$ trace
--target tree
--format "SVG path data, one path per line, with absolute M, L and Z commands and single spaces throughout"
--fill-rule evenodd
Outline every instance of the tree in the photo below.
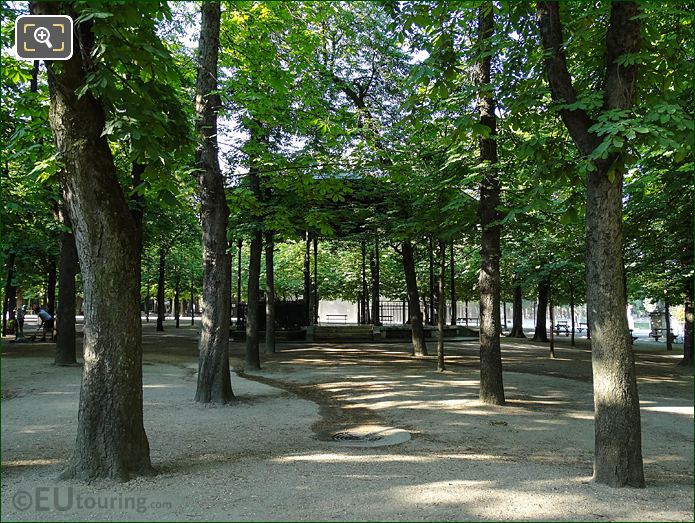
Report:
M 609 152 L 612 141 L 602 148 L 604 141 L 596 132 L 596 122 L 577 101 L 577 97 L 567 65 L 559 2 L 541 2 L 537 5 L 539 26 L 543 48 L 547 51 L 545 67 L 553 100 L 560 105 L 560 115 L 579 151 L 588 160 L 586 218 L 587 249 L 586 254 L 587 301 L 592 323 L 592 357 L 595 415 L 595 442 L 594 481 L 617 487 L 627 486 L 644 487 L 644 477 L 641 450 L 641 424 L 633 355 L 630 342 L 625 311 L 625 292 L 623 283 L 622 204 L 623 159 L 621 155 L 623 143 L 618 141 L 614 150 Z M 636 63 L 628 58 L 640 51 L 640 35 L 639 6 L 634 2 L 611 2 L 610 21 L 606 37 L 606 56 L 602 90 L 603 102 L 601 116 L 618 119 L 632 107 L 637 77 Z
M 217 89 L 217 69 L 221 10 L 219 1 L 201 4 L 202 15 L 198 55 L 198 70 L 196 88 L 196 130 L 198 138 L 198 147 L 196 151 L 197 177 L 200 192 L 203 253 L 202 327 L 199 348 L 199 363 L 197 387 L 195 401 L 203 403 L 230 403 L 234 398 L 231 385 L 228 344 L 229 340 L 230 297 L 228 292 L 230 275 L 230 262 L 227 250 L 227 231 L 228 209 L 217 154 L 217 111 L 220 104 Z
M 444 332 L 446 308 L 444 299 L 445 293 L 446 267 L 446 244 L 443 240 L 439 240 L 438 244 L 438 293 L 439 297 L 437 322 L 438 332 L 437 357 L 437 371 L 445 371 L 444 350 Z
M 148 443 L 143 424 L 142 397 L 141 328 L 138 306 L 138 273 L 134 223 L 118 181 L 111 151 L 104 135 L 105 113 L 101 102 L 88 90 L 77 96 L 92 66 L 86 62 L 94 47 L 93 19 L 79 20 L 75 27 L 74 52 L 71 59 L 60 63 L 47 62 L 51 100 L 50 121 L 57 149 L 65 165 L 61 181 L 68 210 L 74 229 L 84 288 L 85 327 L 84 332 L 84 363 L 75 451 L 63 476 L 87 480 L 102 478 L 126 480 L 132 476 L 151 472 Z M 59 4 L 34 2 L 31 6 L 33 14 L 59 14 Z
M 478 9 L 478 42 L 480 54 L 476 82 L 480 91 L 478 105 L 480 116 L 480 124 L 489 128 L 489 136 L 479 137 L 481 163 L 487 164 L 480 187 L 480 198 L 479 209 L 482 232 L 481 246 L 480 295 L 480 353 L 481 369 L 480 398 L 483 402 L 501 405 L 505 403 L 504 394 L 500 345 L 500 230 L 498 208 L 500 201 L 500 182 L 496 172 L 497 154 L 495 104 L 491 91 L 491 69 L 490 40 L 494 33 L 494 14 L 492 2 L 485 2 Z
M 534 341 L 548 342 L 547 316 L 549 299 L 550 287 L 549 280 L 545 277 L 544 277 L 538 281 L 537 307 L 536 316 L 536 322 L 533 340 Z M 553 327 L 551 324 L 551 330 Z
M 76 363 L 76 333 L 75 320 L 76 298 L 76 276 L 79 271 L 78 256 L 74 233 L 70 230 L 61 231 L 60 241 L 59 278 L 60 279 L 56 322 L 57 329 L 55 363 L 57 365 L 68 365 Z M 71 229 L 71 224 L 68 212 L 63 208 L 60 212 L 65 227 Z

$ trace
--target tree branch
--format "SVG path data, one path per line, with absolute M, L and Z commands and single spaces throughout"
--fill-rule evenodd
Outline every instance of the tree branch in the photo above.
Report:
M 538 1 L 537 6 L 538 23 L 543 47 L 548 54 L 545 60 L 545 69 L 547 73 L 553 101 L 564 104 L 571 104 L 576 102 L 577 98 L 568 69 L 563 46 L 564 42 L 558 1 Z M 600 142 L 597 136 L 589 132 L 589 128 L 595 123 L 583 109 L 560 109 L 560 115 L 579 151 L 585 156 L 590 154 Z
M 603 87 L 604 93 L 604 110 L 631 108 L 635 92 L 637 68 L 635 64 L 620 66 L 617 61 L 622 55 L 638 53 L 640 49 L 640 22 L 634 18 L 639 14 L 639 5 L 634 2 L 615 2 L 611 3 L 611 16 L 609 28 L 606 37 L 606 68 Z

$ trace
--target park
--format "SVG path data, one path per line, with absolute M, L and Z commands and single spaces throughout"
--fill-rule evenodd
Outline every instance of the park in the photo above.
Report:
M 11 2 L 2 4 L 2 353 L 2 521 L 317 521 L 336 520 L 409 521 L 693 521 L 693 474 L 693 7 L 685 2 L 203 2 Z

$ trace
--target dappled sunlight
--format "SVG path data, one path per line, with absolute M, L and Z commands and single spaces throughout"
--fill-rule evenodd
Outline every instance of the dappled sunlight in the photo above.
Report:
M 38 395 L 57 396 L 70 395 L 74 395 L 74 391 L 43 391 L 38 393 Z
M 58 425 L 30 425 L 19 431 L 19 433 L 24 434 L 35 434 L 52 432 L 56 431 L 59 427 Z
M 593 412 L 581 413 L 583 412 L 569 412 L 564 414 L 567 417 L 573 419 L 593 421 L 594 420 L 594 416 Z
M 457 519 L 465 520 L 470 518 L 487 520 L 518 519 L 514 514 L 523 514 L 522 520 L 556 520 L 562 515 L 566 517 L 571 515 L 570 507 L 581 502 L 584 497 L 581 492 L 574 493 L 564 492 L 561 506 L 549 499 L 549 493 L 557 490 L 557 479 L 537 480 L 519 479 L 511 475 L 508 480 L 502 482 L 488 479 L 453 479 L 413 485 L 395 486 L 390 488 L 383 494 L 396 502 L 409 506 L 448 505 L 455 506 L 460 511 Z M 584 478 L 577 478 L 572 481 L 577 489 Z
M 490 461 L 504 460 L 503 457 L 487 454 L 476 453 L 464 454 L 453 454 L 449 453 L 424 456 L 398 453 L 382 454 L 345 454 L 333 452 L 324 452 L 320 453 L 305 454 L 285 456 L 273 458 L 270 460 L 281 463 L 306 462 L 333 463 L 339 462 L 360 463 L 388 463 L 393 462 L 416 463 L 430 463 L 445 460 Z
M 641 410 L 646 411 L 674 414 L 686 416 L 693 418 L 695 414 L 695 409 L 691 406 L 651 406 L 647 407 L 642 407 Z
M 23 467 L 42 466 L 46 466 L 62 464 L 67 461 L 63 459 L 21 459 L 19 460 L 8 460 L 2 462 L 2 468 L 11 467 Z

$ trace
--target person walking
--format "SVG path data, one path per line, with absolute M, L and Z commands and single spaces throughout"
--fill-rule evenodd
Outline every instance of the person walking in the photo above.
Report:
M 21 307 L 17 308 L 16 313 L 16 318 L 15 339 L 23 338 L 24 334 L 23 329 L 26 312 L 26 305 L 22 305 Z

